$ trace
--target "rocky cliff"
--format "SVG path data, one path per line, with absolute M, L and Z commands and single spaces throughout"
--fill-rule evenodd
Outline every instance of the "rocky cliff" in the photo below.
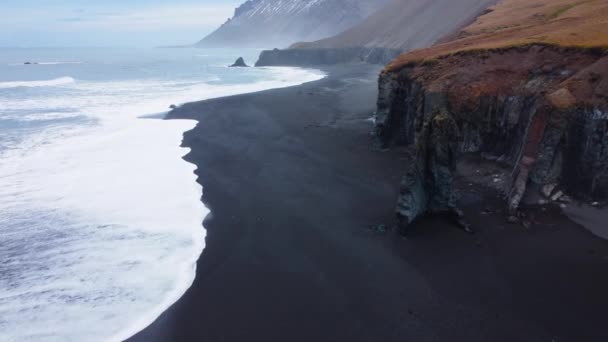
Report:
M 560 198 L 563 192 L 581 199 L 595 200 L 608 198 L 608 29 L 606 25 L 608 16 L 608 3 L 595 1 L 572 5 L 560 0 L 505 0 L 462 32 L 453 40 L 429 49 L 421 50 L 401 56 L 391 63 L 380 76 L 378 107 L 376 115 L 375 134 L 380 144 L 385 146 L 424 144 L 422 130 L 438 110 L 448 114 L 459 128 L 458 149 L 461 153 L 474 153 L 507 167 L 503 189 L 511 210 L 515 212 L 530 183 L 535 184 Z
M 376 116 L 376 135 L 382 145 L 413 144 L 422 126 L 436 109 L 446 109 L 457 122 L 461 134 L 460 151 L 466 153 L 481 153 L 487 158 L 500 161 L 509 165 L 513 172 L 513 179 L 505 190 L 510 197 L 513 207 L 517 207 L 529 180 L 540 185 L 557 184 L 569 193 L 585 198 L 607 198 L 608 190 L 608 53 L 600 50 L 581 50 L 539 45 L 481 52 L 464 52 L 435 61 L 410 65 L 396 72 L 385 72 L 380 77 L 379 84 L 380 94 Z
M 372 1 L 362 0 L 248 0 L 236 9 L 233 17 L 215 31 L 200 41 L 197 46 L 204 47 L 286 47 L 296 42 L 315 40 L 328 37 L 341 32 L 359 23 L 377 10 L 383 7 L 389 0 L 376 0 Z

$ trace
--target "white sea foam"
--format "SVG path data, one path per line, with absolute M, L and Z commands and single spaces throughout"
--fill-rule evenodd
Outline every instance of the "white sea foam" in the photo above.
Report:
M 56 62 L 39 62 L 36 64 L 41 65 L 58 65 L 75 64 L 82 64 L 82 62 L 76 61 L 58 61 Z
M 7 65 L 12 66 L 26 66 L 45 65 L 64 65 L 79 64 L 83 64 L 83 62 L 77 61 L 50 61 L 48 62 L 40 62 L 20 63 L 11 63 Z
M 183 132 L 195 126 L 194 121 L 141 119 L 142 115 L 161 112 L 170 104 L 179 104 L 189 101 L 294 85 L 324 77 L 321 73 L 289 68 L 272 68 L 267 70 L 267 80 L 248 84 L 221 85 L 153 80 L 109 82 L 69 82 L 69 94 L 41 99 L 0 99 L 0 107 L 15 111 L 35 108 L 53 113 L 55 108 L 64 108 L 68 112 L 90 117 L 97 124 L 44 130 L 3 154 L 0 160 L 0 226 L 3 230 L 0 252 L 2 277 L 0 283 L 0 341 L 12 342 L 47 341 L 121 341 L 144 329 L 184 293 L 194 279 L 196 262 L 204 247 L 204 231 L 200 225 L 207 212 L 200 201 L 202 189 L 197 184 L 193 165 L 180 159 L 188 150 L 179 147 Z
M 48 80 L 26 81 L 18 81 L 4 82 L 0 82 L 0 89 L 14 88 L 21 87 L 48 87 L 65 85 L 70 84 L 75 82 L 75 79 L 71 77 L 61 77 L 54 79 Z

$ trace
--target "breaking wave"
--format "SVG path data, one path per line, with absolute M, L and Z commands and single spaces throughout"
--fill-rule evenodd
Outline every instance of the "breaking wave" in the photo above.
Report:
M 62 77 L 49 80 L 24 81 L 0 82 L 0 89 L 4 89 L 24 87 L 48 87 L 65 85 L 75 83 L 76 81 L 74 78 L 65 76 L 67 77 Z

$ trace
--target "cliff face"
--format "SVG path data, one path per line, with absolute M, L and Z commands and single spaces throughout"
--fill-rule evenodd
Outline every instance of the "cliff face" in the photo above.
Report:
M 375 132 L 379 142 L 386 147 L 399 144 L 421 146 L 429 145 L 421 131 L 436 117 L 438 111 L 446 114 L 459 127 L 458 149 L 460 153 L 477 153 L 486 159 L 507 167 L 507 172 L 496 179 L 503 187 L 511 212 L 516 211 L 530 183 L 540 185 L 542 192 L 553 200 L 559 199 L 564 192 L 582 199 L 602 200 L 608 197 L 608 1 L 585 1 L 573 3 L 567 0 L 503 0 L 483 14 L 458 34 L 440 44 L 401 55 L 388 65 L 380 77 Z M 402 187 L 401 207 L 407 209 L 425 200 L 420 197 L 406 195 L 412 192 Z M 419 184 L 427 191 L 438 187 L 438 181 L 426 176 Z
M 462 153 L 479 153 L 487 159 L 506 164 L 512 171 L 504 190 L 509 199 L 510 209 L 516 209 L 530 181 L 539 185 L 557 186 L 572 195 L 587 199 L 604 199 L 608 197 L 608 52 L 603 49 L 564 48 L 546 45 L 528 45 L 517 47 L 478 51 L 469 51 L 441 57 L 437 59 L 410 63 L 398 69 L 388 69 L 380 75 L 378 104 L 375 133 L 380 143 L 386 147 L 394 145 L 416 143 L 423 126 L 437 109 L 446 109 L 456 122 L 460 130 L 459 149 Z
M 307 40 L 315 40 L 331 36 L 341 32 L 359 23 L 371 14 L 386 4 L 390 0 L 376 0 L 372 1 L 360 0 L 249 0 L 235 10 L 234 16 L 219 28 L 199 42 L 196 46 L 205 47 L 286 47 L 298 41 Z

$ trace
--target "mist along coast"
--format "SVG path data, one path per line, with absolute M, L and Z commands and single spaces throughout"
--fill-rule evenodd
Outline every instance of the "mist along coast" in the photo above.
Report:
M 488 341 L 605 342 L 608 290 L 608 1 L 526 0 L 250 0 L 233 9 L 233 1 L 61 1 L 51 6 L 34 0 L 3 1 L 5 33 L 0 39 L 0 342 L 68 341 L 203 342 L 319 342 Z M 162 44 L 180 48 L 134 48 Z
M 426 217 L 416 222 L 407 241 L 398 237 L 394 227 L 394 206 L 399 193 L 398 185 L 409 160 L 401 149 L 380 150 L 371 142 L 372 116 L 376 107 L 379 67 L 366 64 L 347 64 L 323 68 L 327 78 L 298 86 L 186 104 L 168 114 L 168 119 L 195 119 L 199 124 L 185 135 L 183 145 L 192 150 L 185 159 L 197 165 L 198 182 L 204 187 L 203 203 L 212 211 L 204 224 L 207 232 L 206 248 L 198 262 L 196 279 L 186 294 L 154 323 L 128 341 L 566 341 L 606 341 L 605 314 L 608 303 L 608 243 L 565 217 L 556 206 L 528 206 L 522 209 L 532 220 L 531 227 L 506 223 L 504 198 L 481 180 L 493 176 L 479 173 L 481 160 L 463 161 L 457 183 L 462 209 L 477 233 L 469 236 L 440 218 Z

